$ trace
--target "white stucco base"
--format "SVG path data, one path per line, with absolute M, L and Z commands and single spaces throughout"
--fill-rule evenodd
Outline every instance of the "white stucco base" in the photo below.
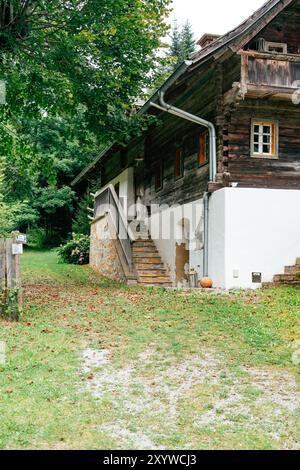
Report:
M 197 233 L 203 229 L 203 200 L 200 199 L 191 203 L 169 207 L 170 206 L 162 206 L 152 207 L 152 215 L 148 222 L 148 226 L 152 239 L 154 240 L 171 278 L 174 284 L 179 287 L 184 287 L 188 282 L 176 282 L 176 246 L 185 242 L 190 252 L 190 261 L 188 271 L 192 269 L 196 270 L 200 279 L 203 274 L 203 253 L 201 239 L 201 234 Z
M 252 282 L 252 273 L 261 273 L 261 282 L 272 282 L 274 274 L 283 274 L 285 265 L 294 265 L 297 257 L 300 257 L 300 191 L 295 190 L 248 189 L 238 188 L 225 188 L 213 193 L 210 199 L 209 234 L 209 276 L 213 279 L 214 287 L 227 289 L 236 288 L 260 288 L 262 283 Z M 199 231 L 203 230 L 203 201 L 199 200 L 185 205 L 173 207 L 161 207 L 154 210 L 149 221 L 149 229 L 174 284 L 180 287 L 185 285 L 176 282 L 176 246 L 185 240 L 189 243 L 190 257 L 189 269 L 195 268 L 200 279 L 203 274 L 203 253 Z M 186 228 L 182 230 L 182 219 Z
M 262 282 L 271 282 L 275 274 L 283 273 L 284 266 L 295 264 L 296 257 L 300 257 L 300 190 L 292 190 L 250 189 L 236 188 L 225 188 L 213 193 L 210 200 L 209 245 L 209 271 L 215 286 L 228 289 L 233 288 L 257 288 L 261 285 L 252 282 L 252 272 L 262 273 Z

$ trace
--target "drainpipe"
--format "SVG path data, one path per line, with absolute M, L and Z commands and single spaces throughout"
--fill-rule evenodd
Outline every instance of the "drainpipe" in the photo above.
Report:
M 209 275 L 209 221 L 209 205 L 210 193 L 206 192 L 204 195 L 203 199 L 204 207 L 204 240 L 203 261 L 203 273 L 204 277 L 208 277 Z
M 151 101 L 151 106 L 152 106 L 173 115 L 197 124 L 208 129 L 209 133 L 210 146 L 209 165 L 210 170 L 209 173 L 209 182 L 216 182 L 217 164 L 216 139 L 216 132 L 214 124 L 197 116 L 175 107 L 166 103 L 164 99 L 165 92 L 162 89 L 159 94 L 160 105 L 159 105 Z
M 207 128 L 209 132 L 210 145 L 209 166 L 209 182 L 216 182 L 217 164 L 216 137 L 216 132 L 214 124 L 208 121 L 166 103 L 164 99 L 165 91 L 163 88 L 159 91 L 160 106 L 152 101 L 150 105 L 175 116 L 197 124 Z M 203 263 L 204 276 L 207 277 L 209 274 L 208 264 L 209 256 L 208 244 L 209 240 L 209 202 L 210 194 L 205 192 L 204 197 L 204 240 Z

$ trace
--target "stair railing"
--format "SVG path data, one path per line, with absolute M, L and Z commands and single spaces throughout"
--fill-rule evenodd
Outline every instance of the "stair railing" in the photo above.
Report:
M 128 265 L 130 271 L 132 271 L 133 264 L 132 249 L 132 244 L 135 240 L 135 237 L 128 223 L 124 210 L 115 190 L 114 186 L 110 184 L 99 191 L 93 196 L 95 201 L 94 206 L 94 215 L 93 219 L 94 223 L 96 220 L 109 214 L 112 222 L 119 242 Z

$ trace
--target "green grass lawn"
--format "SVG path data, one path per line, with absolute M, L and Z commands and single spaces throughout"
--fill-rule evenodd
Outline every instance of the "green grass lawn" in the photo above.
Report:
M 287 288 L 254 292 L 219 293 L 188 292 L 124 286 L 100 278 L 88 268 L 59 264 L 54 252 L 27 252 L 22 259 L 24 283 L 24 312 L 20 323 L 0 322 L 0 341 L 6 342 L 6 363 L 0 366 L 0 449 L 139 449 L 293 449 L 300 448 L 299 411 L 299 366 L 293 365 L 292 356 L 299 337 L 300 290 Z

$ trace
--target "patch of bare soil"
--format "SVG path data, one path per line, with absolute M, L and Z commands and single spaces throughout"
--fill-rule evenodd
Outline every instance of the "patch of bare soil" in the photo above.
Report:
M 116 440 L 121 449 L 129 448 L 155 450 L 163 447 L 156 444 L 168 434 L 180 432 L 181 400 L 190 400 L 193 413 L 191 426 L 196 430 L 206 429 L 213 430 L 224 426 L 229 431 L 239 425 L 245 432 L 257 429 L 278 443 L 278 448 L 294 449 L 299 448 L 299 442 L 290 438 L 285 440 L 290 426 L 295 426 L 295 413 L 299 412 L 300 401 L 295 378 L 291 372 L 271 367 L 245 367 L 234 373 L 219 354 L 211 350 L 204 351 L 201 356 L 195 355 L 187 360 L 174 364 L 174 358 L 166 356 L 159 357 L 158 353 L 149 349 L 140 354 L 137 359 L 121 369 L 115 366 L 108 350 L 98 350 L 88 349 L 83 352 L 82 373 L 88 377 L 85 386 L 97 399 L 108 399 L 113 403 L 115 421 L 99 427 L 99 431 L 107 433 Z M 193 393 L 195 387 L 201 390 L 201 386 L 207 390 L 211 389 L 215 391 L 209 398 L 209 406 L 200 407 Z M 185 448 L 190 447 L 187 441 Z

